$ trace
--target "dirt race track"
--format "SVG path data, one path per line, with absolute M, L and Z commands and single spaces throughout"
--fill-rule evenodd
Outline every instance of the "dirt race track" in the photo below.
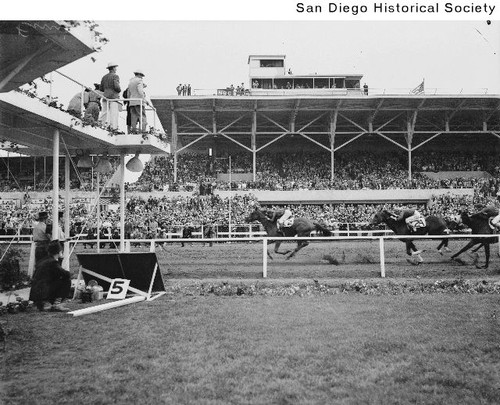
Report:
M 200 242 L 194 242 L 181 247 L 180 243 L 176 242 L 157 247 L 156 251 L 161 270 L 166 279 L 262 279 L 262 242 L 238 243 L 216 243 L 211 247 Z M 380 277 L 379 241 L 337 241 L 313 242 L 290 260 L 286 260 L 284 256 L 273 254 L 274 244 L 269 247 L 274 259 L 268 261 L 268 279 L 298 278 L 331 279 L 363 279 Z M 466 244 L 467 240 L 450 240 L 450 251 L 441 256 L 436 250 L 437 240 L 418 241 L 417 247 L 426 251 L 422 254 L 425 263 L 417 266 L 408 263 L 404 244 L 399 241 L 386 241 L 385 248 L 386 276 L 388 278 L 497 278 L 500 274 L 500 260 L 498 256 L 498 245 L 492 245 L 489 269 L 477 269 L 471 257 L 465 252 L 461 256 L 466 265 L 451 261 L 450 256 Z M 281 250 L 293 249 L 296 243 L 282 243 Z M 77 271 L 78 265 L 74 254 L 71 261 L 73 271 Z M 135 247 L 131 251 L 149 251 L 149 246 Z M 484 264 L 484 249 L 479 250 L 479 263 Z M 324 258 L 328 255 L 338 261 L 338 265 L 333 264 Z M 75 252 L 88 252 L 96 250 L 84 249 L 79 245 Z M 107 247 L 100 252 L 114 252 Z

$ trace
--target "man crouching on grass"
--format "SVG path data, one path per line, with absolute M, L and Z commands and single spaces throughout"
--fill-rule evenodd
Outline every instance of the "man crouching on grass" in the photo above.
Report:
M 69 308 L 63 305 L 63 301 L 68 297 L 71 286 L 70 272 L 61 267 L 58 259 L 62 257 L 63 249 L 61 244 L 58 240 L 50 241 L 47 250 L 49 255 L 36 264 L 35 271 L 33 276 L 29 299 L 34 302 L 37 308 L 41 311 L 69 312 Z

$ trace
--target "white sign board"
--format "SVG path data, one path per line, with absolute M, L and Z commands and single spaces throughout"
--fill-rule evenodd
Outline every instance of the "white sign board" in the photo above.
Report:
M 110 289 L 109 290 L 107 295 L 107 299 L 125 299 L 130 282 L 130 280 L 128 279 L 122 279 L 116 278 L 111 281 Z

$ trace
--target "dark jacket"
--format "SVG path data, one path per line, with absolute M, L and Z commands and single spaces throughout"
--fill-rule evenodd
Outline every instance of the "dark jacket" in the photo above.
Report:
M 103 93 L 104 97 L 111 99 L 116 99 L 120 98 L 120 94 L 121 90 L 119 81 L 119 77 L 116 73 L 110 72 L 102 77 L 100 87 L 100 89 Z
M 66 298 L 67 294 L 71 284 L 70 273 L 62 268 L 58 261 L 52 256 L 47 256 L 36 265 L 29 297 L 30 300 L 36 302 L 51 300 L 55 298 Z

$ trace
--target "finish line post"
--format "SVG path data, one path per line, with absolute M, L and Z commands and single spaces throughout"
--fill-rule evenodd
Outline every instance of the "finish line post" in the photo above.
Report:
M 267 238 L 263 238 L 263 278 L 267 278 L 267 247 L 268 243 L 267 242 Z
M 380 236 L 379 241 L 380 259 L 381 273 L 381 277 L 384 278 L 385 278 L 385 259 L 384 242 L 384 238 Z

